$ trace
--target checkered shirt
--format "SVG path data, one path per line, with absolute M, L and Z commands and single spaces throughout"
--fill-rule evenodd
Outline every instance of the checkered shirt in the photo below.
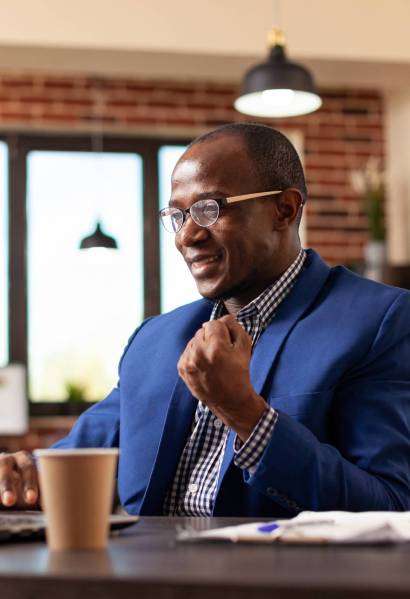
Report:
M 183 451 L 171 486 L 165 499 L 163 510 L 165 515 L 190 516 L 212 516 L 219 473 L 229 432 L 229 428 L 202 403 L 198 402 L 190 436 Z M 291 290 L 303 266 L 306 256 L 303 248 L 296 259 L 280 278 L 255 299 L 237 313 L 236 318 L 251 337 L 253 349 L 262 333 L 274 317 L 278 307 Z M 272 407 L 268 406 L 246 442 L 242 443 L 236 436 L 234 448 L 234 464 L 253 475 L 272 435 L 278 414 Z M 222 299 L 214 304 L 211 320 L 220 318 L 226 311 Z

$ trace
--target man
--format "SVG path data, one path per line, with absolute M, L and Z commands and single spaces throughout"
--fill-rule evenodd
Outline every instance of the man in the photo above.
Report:
M 297 228 L 307 193 L 302 168 L 294 148 L 282 134 L 264 125 L 237 124 L 225 126 L 192 142 L 173 170 L 170 206 L 161 213 L 163 224 L 175 234 L 175 244 L 183 256 L 204 299 L 164 315 L 146 320 L 131 338 L 120 363 L 120 384 L 106 399 L 83 414 L 68 437 L 57 443 L 58 447 L 121 446 L 118 485 L 121 502 L 131 514 L 222 515 L 262 517 L 293 516 L 301 510 L 410 510 L 410 293 L 368 281 L 341 267 L 330 269 L 315 252 L 301 250 Z M 0 463 L 1 496 L 4 506 L 27 506 L 38 501 L 36 471 L 28 455 L 20 453 L 3 457 Z

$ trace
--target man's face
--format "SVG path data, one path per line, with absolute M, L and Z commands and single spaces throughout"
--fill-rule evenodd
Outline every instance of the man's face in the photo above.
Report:
M 259 200 L 252 200 L 221 208 L 218 221 L 208 228 L 200 227 L 189 216 L 175 239 L 176 246 L 183 256 L 197 285 L 199 292 L 205 297 L 212 299 L 220 298 L 236 300 L 244 305 L 264 290 L 272 281 L 277 268 L 275 259 L 279 246 L 279 235 L 274 229 L 273 198 Z M 268 190 L 263 189 L 252 173 L 252 164 L 242 140 L 239 136 L 228 135 L 215 138 L 195 145 L 184 154 L 174 169 L 172 181 L 171 205 L 182 208 L 187 208 L 200 199 L 225 197 Z

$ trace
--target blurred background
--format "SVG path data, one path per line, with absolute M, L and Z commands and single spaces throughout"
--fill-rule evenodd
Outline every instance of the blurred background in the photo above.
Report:
M 410 284 L 410 0 L 253 0 L 209 0 L 205 2 L 154 0 L 0 0 L 0 367 L 0 418 L 1 448 L 45 446 L 65 431 L 89 402 L 101 399 L 116 383 L 118 361 L 129 336 L 145 316 L 168 310 L 199 297 L 173 245 L 173 239 L 158 228 L 158 209 L 168 203 L 170 174 L 177 159 L 192 138 L 221 124 L 236 121 L 254 121 L 274 125 L 291 138 L 305 166 L 309 193 L 302 233 L 304 246 L 315 248 L 330 265 L 342 264 L 366 276 L 406 287 Z M 276 118 L 249 117 L 233 107 L 247 69 L 267 59 L 267 35 L 273 24 L 285 31 L 287 56 L 310 70 L 323 105 L 317 111 L 300 116 Z M 94 244 L 96 233 L 101 247 L 83 248 Z M 8 364 L 24 366 L 16 370 Z

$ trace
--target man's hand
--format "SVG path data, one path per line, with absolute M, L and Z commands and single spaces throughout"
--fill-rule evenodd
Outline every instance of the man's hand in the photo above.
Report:
M 178 363 L 179 374 L 195 397 L 208 406 L 210 410 L 228 426 L 234 430 L 243 442 L 248 438 L 267 406 L 265 400 L 254 391 L 250 381 L 249 367 L 251 354 L 251 339 L 234 317 L 229 315 L 217 320 L 206 322 L 187 345 Z
M 10 454 L 0 454 L 0 508 L 34 509 L 38 507 L 39 501 L 39 486 L 38 482 L 37 469 L 31 455 L 28 452 L 22 451 Z

